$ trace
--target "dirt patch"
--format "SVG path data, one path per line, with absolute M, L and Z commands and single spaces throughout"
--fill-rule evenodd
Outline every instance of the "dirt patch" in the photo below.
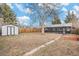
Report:
M 72 40 L 79 41 L 79 35 L 73 34 L 67 34 L 69 35 L 65 35 L 64 34 L 63 39 L 68 40 Z
M 57 41 L 46 47 L 42 49 L 41 49 L 32 55 L 33 56 L 79 56 L 79 42 L 78 41 L 66 40 L 61 39 Z
M 24 54 L 24 56 L 29 56 L 33 54 L 41 49 L 46 47 L 54 42 L 62 37 L 63 36 L 60 36 L 58 37 L 54 40 L 48 41 L 50 42 L 47 42 L 44 44 L 38 47 L 37 47 L 30 51 Z
M 17 35 L 19 36 L 0 36 L 0 55 L 14 55 L 12 56 L 17 55 L 22 55 L 27 52 L 30 51 L 35 48 L 51 40 L 54 40 L 57 36 L 61 35 L 59 34 L 47 33 L 43 35 L 40 33 L 23 33 L 21 34 Z

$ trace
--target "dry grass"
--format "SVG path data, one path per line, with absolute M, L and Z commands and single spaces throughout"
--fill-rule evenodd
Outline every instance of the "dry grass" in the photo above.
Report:
M 32 55 L 35 56 L 79 56 L 79 42 L 77 41 L 69 40 L 65 40 L 61 38 L 61 39 L 57 41 L 46 47 L 42 49 L 41 49 Z
M 8 56 L 9 55 L 14 55 L 12 56 L 17 55 L 22 55 L 27 52 L 45 43 L 56 38 L 56 37 L 60 35 L 58 34 L 47 33 L 43 35 L 40 33 L 21 33 L 23 34 L 19 34 L 18 36 L 0 36 L 0 55 L 4 55 Z

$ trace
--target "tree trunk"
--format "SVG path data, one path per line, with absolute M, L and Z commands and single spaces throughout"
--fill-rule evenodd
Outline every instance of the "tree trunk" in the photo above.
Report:
M 41 29 L 41 33 L 44 34 L 44 25 L 42 25 Z

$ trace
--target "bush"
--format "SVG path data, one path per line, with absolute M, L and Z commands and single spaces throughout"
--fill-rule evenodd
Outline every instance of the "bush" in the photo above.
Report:
M 72 34 L 76 34 L 79 35 L 79 28 L 74 30 L 73 29 Z

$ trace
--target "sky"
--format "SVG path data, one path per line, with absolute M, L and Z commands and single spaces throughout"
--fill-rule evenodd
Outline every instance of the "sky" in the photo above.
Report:
M 36 22 L 32 20 L 32 16 L 35 16 L 33 15 L 32 15 L 34 11 L 34 10 L 29 9 L 32 8 L 32 5 L 28 3 L 18 3 L 20 4 L 14 3 L 9 3 L 6 5 L 10 6 L 11 9 L 15 12 L 17 20 L 19 21 L 21 25 L 25 26 L 29 26 L 32 25 L 36 27 L 39 26 L 39 22 L 37 20 Z M 65 23 L 63 21 L 67 14 L 67 12 L 69 9 L 71 13 L 73 11 L 75 15 L 79 18 L 79 3 L 61 3 L 62 6 L 60 10 L 61 11 L 60 18 L 62 23 Z M 48 25 L 52 25 L 51 22 L 52 21 L 48 21 L 44 24 Z M 34 22 L 34 24 L 30 24 L 33 23 Z

